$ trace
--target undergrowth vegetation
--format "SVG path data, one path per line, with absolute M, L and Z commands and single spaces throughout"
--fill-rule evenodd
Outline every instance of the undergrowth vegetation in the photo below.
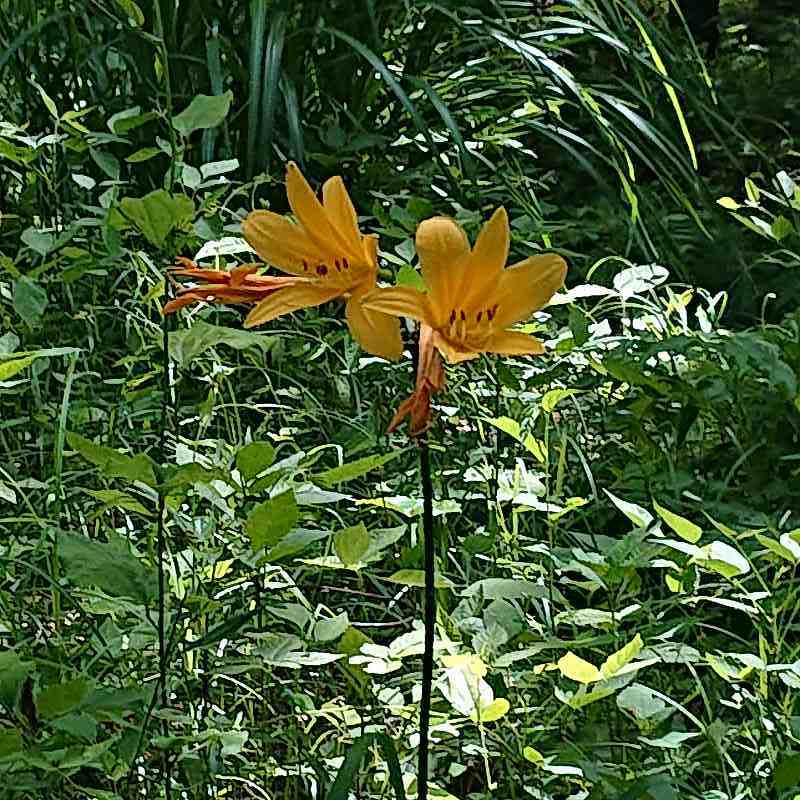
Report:
M 495 207 L 505 206 L 511 225 L 511 262 L 554 251 L 569 263 L 565 285 L 519 329 L 545 342 L 545 356 L 482 357 L 450 368 L 425 437 L 431 460 L 437 608 L 431 715 L 430 797 L 467 800 L 795 798 L 800 790 L 800 475 L 800 318 L 796 272 L 800 263 L 796 11 L 779 3 L 722 2 L 717 51 L 691 36 L 676 3 L 593 0 L 555 2 L 170 2 L 0 0 L 0 798 L 320 798 L 416 798 L 423 655 L 424 509 L 416 440 L 386 427 L 414 384 L 416 326 L 404 320 L 405 356 L 393 364 L 364 352 L 349 334 L 342 305 L 330 303 L 245 330 L 241 307 L 199 303 L 166 317 L 160 311 L 179 289 L 171 267 L 180 256 L 221 271 L 255 260 L 240 224 L 254 208 L 286 212 L 285 162 L 298 161 L 314 188 L 341 174 L 366 230 L 379 235 L 378 279 L 384 285 L 421 286 L 414 232 L 426 218 L 448 214 L 474 238 Z

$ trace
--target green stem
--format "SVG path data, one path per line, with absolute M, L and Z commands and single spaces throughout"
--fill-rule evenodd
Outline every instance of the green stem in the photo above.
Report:
M 428 800 L 429 736 L 434 659 L 434 640 L 436 617 L 435 571 L 435 544 L 433 522 L 433 491 L 427 434 L 423 434 L 418 441 L 420 464 L 420 474 L 423 496 L 423 525 L 425 588 L 425 623 L 422 690 L 420 709 L 420 734 L 418 755 L 417 800 Z

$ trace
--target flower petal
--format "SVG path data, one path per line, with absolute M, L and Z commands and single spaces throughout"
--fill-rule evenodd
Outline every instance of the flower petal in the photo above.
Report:
M 484 345 L 484 350 L 502 355 L 539 355 L 545 353 L 545 348 L 542 342 L 534 337 L 520 332 L 504 330 L 495 332 Z
M 489 220 L 483 227 L 472 250 L 465 272 L 463 284 L 460 291 L 460 305 L 468 311 L 486 308 L 486 298 L 493 293 L 508 258 L 510 242 L 510 230 L 506 211 L 502 206 L 497 209 Z
M 428 322 L 430 315 L 428 299 L 427 295 L 413 288 L 401 286 L 376 289 L 367 294 L 363 301 L 364 306 L 370 310 L 398 317 L 407 317 L 422 322 Z
M 497 304 L 498 309 L 493 321 L 499 327 L 504 327 L 528 318 L 532 312 L 543 307 L 549 302 L 556 290 L 563 285 L 567 269 L 565 260 L 556 254 L 549 253 L 531 257 L 504 270 L 501 275 L 497 289 L 493 294 L 490 305 Z
M 244 322 L 244 328 L 252 328 L 299 309 L 318 306 L 340 295 L 342 291 L 338 288 L 324 287 L 317 284 L 310 283 L 293 285 L 276 291 L 258 303 L 249 314 Z
M 475 350 L 465 347 L 463 343 L 450 340 L 437 331 L 434 334 L 433 340 L 436 347 L 450 364 L 455 364 L 474 359 L 478 357 L 480 351 Z
M 396 317 L 366 308 L 362 302 L 365 292 L 350 296 L 346 306 L 346 317 L 350 331 L 354 338 L 364 350 L 372 354 L 391 361 L 399 360 L 403 351 L 403 347 L 399 321 Z
M 289 161 L 286 181 L 288 201 L 293 211 L 309 238 L 322 252 L 336 256 L 345 255 L 356 263 L 361 253 L 361 248 L 352 249 L 348 242 L 331 222 L 325 209 L 295 163 Z
M 329 179 L 323 184 L 323 208 L 339 233 L 347 242 L 351 249 L 359 250 L 361 243 L 361 235 L 359 230 L 356 212 L 340 175 Z
M 470 245 L 465 232 L 451 217 L 437 216 L 424 221 L 418 226 L 416 234 L 416 249 L 420 261 L 423 278 L 429 290 L 430 300 L 435 317 L 433 327 L 438 327 L 445 323 L 450 311 L 454 307 L 464 274 L 464 266 L 467 258 L 470 254 Z
M 304 229 L 281 216 L 267 210 L 258 210 L 250 213 L 242 224 L 242 230 L 245 238 L 265 262 L 291 274 L 303 275 L 305 271 L 303 261 L 312 266 L 325 261 L 325 251 L 317 247 L 306 234 Z

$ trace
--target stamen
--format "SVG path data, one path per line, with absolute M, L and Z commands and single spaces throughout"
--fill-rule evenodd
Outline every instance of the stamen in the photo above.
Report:
M 487 310 L 487 316 L 489 321 L 492 321 L 494 318 L 498 308 L 498 304 L 495 304 L 492 308 L 488 309 Z
M 482 318 L 483 312 L 482 310 L 477 313 L 477 322 L 480 323 Z
M 316 271 L 319 276 L 326 276 L 328 272 L 328 267 L 323 264 L 321 264 L 317 266 Z
M 454 308 L 451 312 L 451 313 L 449 321 L 451 325 L 455 322 L 456 318 L 456 312 Z
M 462 309 L 460 312 L 460 317 L 461 321 L 465 322 L 466 320 L 466 315 L 464 310 Z
M 348 270 L 350 266 L 347 257 L 343 257 L 342 261 L 344 269 Z
M 337 258 L 334 263 L 337 270 L 337 271 L 341 271 L 341 267 L 339 259 Z
M 309 267 L 308 268 L 308 263 L 306 259 L 302 259 L 302 263 L 304 272 L 307 272 Z

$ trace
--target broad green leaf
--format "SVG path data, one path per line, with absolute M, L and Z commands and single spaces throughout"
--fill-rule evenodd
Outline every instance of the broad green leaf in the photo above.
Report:
M 141 454 L 132 457 L 105 446 L 99 445 L 75 433 L 67 432 L 66 438 L 68 445 L 80 454 L 83 458 L 96 466 L 108 478 L 121 478 L 131 481 L 140 481 L 150 486 L 156 486 L 156 481 L 153 462 L 148 456 Z
M 393 573 L 390 577 L 384 578 L 384 580 L 402 585 L 418 587 L 424 587 L 425 583 L 425 574 L 423 570 L 405 569 Z M 454 585 L 449 579 L 436 573 L 434 580 L 434 587 L 440 589 L 451 589 Z
M 257 552 L 265 547 L 271 547 L 278 544 L 290 531 L 297 523 L 299 515 L 293 490 L 288 490 L 257 505 L 250 513 L 245 524 L 245 530 L 250 540 L 253 551 Z
M 523 757 L 528 761 L 538 766 L 542 766 L 545 762 L 544 756 L 539 751 L 532 747 L 526 746 L 523 751 Z
M 21 236 L 22 242 L 41 256 L 47 255 L 53 248 L 55 244 L 56 238 L 54 234 L 46 231 L 39 230 L 34 227 L 27 227 Z
M 786 547 L 780 542 L 762 535 L 763 534 L 755 534 L 755 537 L 758 542 L 780 558 L 791 563 L 796 563 L 797 559 L 790 549 Z
M 462 596 L 468 597 L 480 594 L 487 600 L 503 599 L 508 600 L 517 600 L 525 598 L 540 598 L 549 596 L 547 587 L 528 580 L 508 578 L 486 578 L 473 583 L 462 592 Z
M 654 499 L 653 506 L 657 513 L 666 524 L 679 536 L 690 543 L 695 544 L 702 537 L 702 529 L 698 526 L 687 519 L 663 507 Z
M 510 709 L 510 704 L 508 700 L 504 698 L 496 698 L 490 703 L 473 712 L 469 717 L 476 723 L 479 719 L 483 723 L 493 722 L 501 718 L 507 714 Z
M 369 548 L 370 538 L 368 531 L 363 522 L 357 525 L 338 531 L 334 537 L 334 549 L 341 562 L 347 566 L 356 564 Z
M 405 286 L 410 287 L 422 292 L 427 292 L 427 287 L 420 272 L 409 265 L 402 265 L 398 271 L 395 283 L 399 286 Z
M 112 507 L 118 508 L 147 516 L 153 516 L 153 512 L 145 507 L 133 496 L 123 491 L 115 490 L 85 490 L 91 495 L 102 502 L 106 508 Z
M 23 749 L 23 740 L 21 735 L 17 730 L 3 727 L 0 727 L 0 761 L 7 757 L 16 753 L 20 753 Z
M 220 95 L 207 95 L 199 94 L 192 100 L 188 107 L 173 118 L 172 123 L 175 129 L 184 136 L 188 136 L 196 130 L 212 128 L 220 125 L 227 115 L 234 95 L 230 90 Z
M 155 571 L 146 566 L 121 543 L 100 543 L 81 536 L 62 533 L 59 538 L 59 553 L 64 566 L 64 573 L 71 582 L 82 587 L 96 586 L 109 595 L 115 597 L 128 597 L 146 603 L 154 599 L 157 592 L 157 585 Z
M 343 636 L 349 627 L 348 615 L 346 611 L 330 619 L 320 619 L 315 623 L 313 633 L 314 639 L 319 642 L 326 642 L 335 640 Z
M 794 233 L 795 229 L 791 222 L 784 216 L 780 215 L 772 223 L 771 229 L 773 237 L 779 242 L 788 236 Z
M 520 423 L 506 416 L 492 418 L 484 418 L 484 421 L 501 431 L 505 432 L 521 444 L 541 463 L 545 463 L 547 459 L 547 452 L 542 442 L 538 440 L 530 433 L 523 434 Z
M 142 163 L 149 160 L 158 155 L 166 155 L 163 150 L 157 147 L 144 147 L 146 148 L 141 148 L 125 158 L 125 162 L 132 164 Z
M 7 360 L 0 360 L 0 381 L 8 380 L 25 369 L 36 360 L 36 356 L 27 356 L 29 357 Z
M 775 768 L 773 776 L 774 786 L 778 792 L 800 786 L 800 753 L 796 753 L 782 758 Z
M 17 653 L 11 650 L 0 652 L 0 704 L 10 709 L 15 707 L 21 684 L 33 669 L 35 664 L 31 661 L 23 661 Z
M 622 690 L 617 696 L 617 706 L 630 713 L 638 719 L 648 719 L 664 712 L 667 707 L 666 703 L 658 697 L 648 688 L 642 684 L 634 683 Z
M 273 563 L 285 558 L 298 554 L 306 549 L 319 540 L 326 538 L 330 535 L 329 531 L 324 531 L 305 529 L 296 529 L 291 531 L 273 547 L 267 551 L 265 558 L 267 562 Z
M 267 442 L 251 442 L 238 450 L 235 457 L 236 467 L 246 481 L 251 481 L 274 462 L 275 454 L 274 447 Z
M 633 639 L 626 645 L 619 650 L 610 655 L 601 666 L 600 671 L 603 679 L 608 679 L 613 677 L 618 673 L 630 662 L 639 655 L 643 646 L 641 636 L 637 633 Z
M 150 243 L 158 247 L 163 247 L 170 232 L 177 227 L 187 224 L 194 214 L 194 205 L 191 199 L 183 195 L 173 195 L 163 189 L 158 189 L 140 198 L 127 197 L 122 199 L 120 206 L 122 212 L 139 230 Z
M 92 688 L 92 682 L 87 678 L 82 677 L 59 684 L 50 685 L 40 692 L 36 698 L 36 706 L 39 716 L 44 719 L 51 719 L 62 715 L 81 705 L 88 696 Z
M 256 348 L 264 352 L 268 351 L 273 345 L 275 340 L 267 334 L 214 325 L 197 319 L 191 327 L 173 332 L 169 338 L 170 355 L 182 367 L 186 367 L 197 357 L 213 347 L 220 345 L 225 345 L 237 350 Z
M 16 312 L 30 328 L 37 328 L 40 324 L 43 315 L 48 302 L 47 292 L 37 283 L 27 276 L 23 276 L 14 282 L 13 287 L 12 305 Z
M 117 6 L 123 11 L 136 27 L 141 27 L 145 21 L 145 17 L 141 9 L 134 0 L 114 0 Z
M 656 739 L 652 739 L 645 737 L 639 737 L 641 741 L 650 746 L 667 749 L 678 749 L 686 741 L 699 735 L 698 733 L 690 732 L 672 731 Z
M 202 484 L 209 484 L 215 481 L 231 484 L 231 479 L 228 473 L 218 468 L 205 466 L 196 462 L 189 462 L 183 464 L 166 466 L 164 470 L 164 480 L 161 486 L 162 490 L 168 494 L 178 493 L 187 487 Z
M 730 578 L 749 573 L 750 569 L 749 561 L 736 549 L 724 542 L 716 541 L 699 549 L 698 555 L 691 559 L 707 568 L 715 571 L 727 578 Z
M 547 413 L 551 413 L 562 400 L 580 394 L 579 390 L 573 389 L 556 388 L 546 392 L 541 401 L 541 409 Z
M 313 477 L 313 481 L 324 486 L 332 486 L 358 478 L 388 463 L 399 456 L 404 451 L 398 450 L 387 453 L 370 455 L 325 471 Z
M 556 664 L 564 677 L 582 684 L 587 684 L 595 682 L 603 678 L 599 669 L 594 665 L 571 652 L 567 652 Z
M 717 200 L 717 203 L 724 208 L 728 210 L 737 211 L 742 205 L 736 201 L 732 198 L 727 196 L 723 196 Z
M 638 528 L 645 528 L 649 527 L 654 518 L 647 510 L 636 504 L 624 500 L 616 496 L 606 489 L 604 489 L 605 492 L 619 510 Z

